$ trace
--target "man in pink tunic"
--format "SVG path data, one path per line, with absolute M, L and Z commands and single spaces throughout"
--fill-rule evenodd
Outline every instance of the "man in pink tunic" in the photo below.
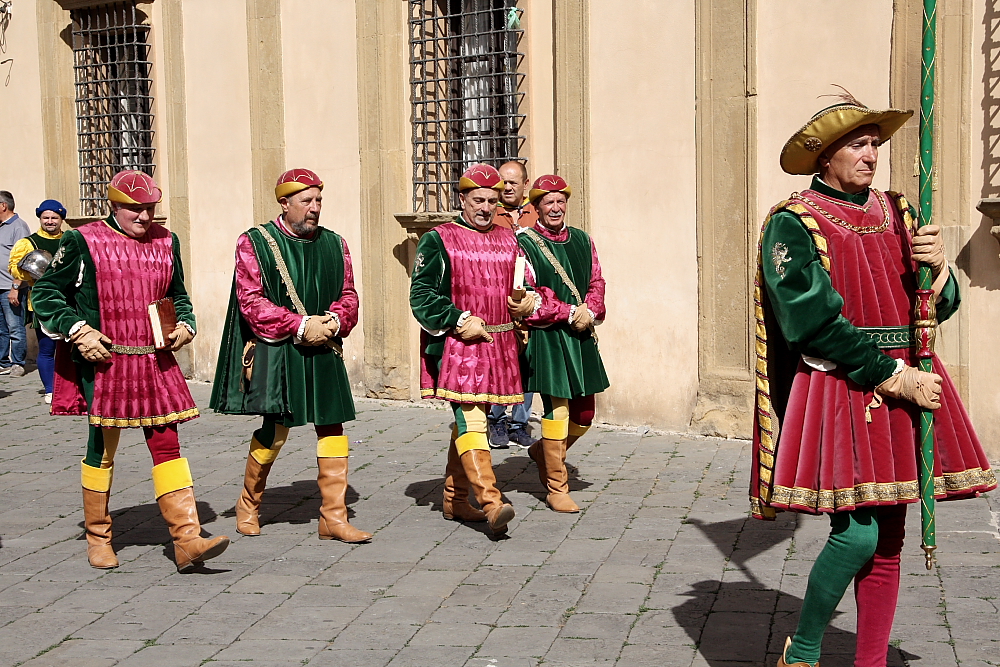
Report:
M 450 401 L 455 417 L 446 470 L 443 510 L 445 518 L 467 521 L 487 521 L 494 534 L 503 534 L 514 513 L 512 506 L 504 502 L 496 486 L 487 434 L 487 414 L 490 405 L 515 405 L 524 401 L 513 320 L 531 315 L 535 310 L 535 295 L 530 292 L 518 301 L 511 299 L 518 245 L 513 231 L 494 225 L 494 214 L 504 182 L 495 168 L 479 163 L 465 172 L 459 182 L 462 216 L 423 235 L 419 243 L 411 279 L 410 306 L 421 328 L 421 392 L 424 397 Z M 470 484 L 483 511 L 468 505 L 468 492 Z
M 173 539 L 177 571 L 188 572 L 201 562 L 220 555 L 229 544 L 229 537 L 202 538 L 188 460 L 180 457 L 177 424 L 195 418 L 199 414 L 173 353 L 194 339 L 196 319 L 184 285 L 178 237 L 153 221 L 155 208 L 163 195 L 151 177 L 140 171 L 123 171 L 114 176 L 107 189 L 112 212 L 107 219 L 92 222 L 65 233 L 49 268 L 33 287 L 33 307 L 46 335 L 61 340 L 56 357 L 56 376 L 51 410 L 56 415 L 88 415 L 91 432 L 81 474 L 89 561 L 94 568 L 114 568 L 119 564 L 111 545 L 111 518 L 108 507 L 116 451 L 121 428 L 142 428 L 154 464 L 152 471 L 155 496 Z M 176 314 L 176 326 L 166 333 L 166 347 L 157 348 L 148 306 L 169 298 Z

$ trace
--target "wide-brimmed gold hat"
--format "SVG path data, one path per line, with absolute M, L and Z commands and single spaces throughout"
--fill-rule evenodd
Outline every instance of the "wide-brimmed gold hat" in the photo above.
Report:
M 818 112 L 799 130 L 787 141 L 781 152 L 780 159 L 781 168 L 787 173 L 798 175 L 811 175 L 818 172 L 818 159 L 823 150 L 840 138 L 858 128 L 867 125 L 877 125 L 880 129 L 880 136 L 882 143 L 886 141 L 911 118 L 914 112 L 896 109 L 876 110 L 868 108 L 862 104 L 853 102 L 833 105 Z

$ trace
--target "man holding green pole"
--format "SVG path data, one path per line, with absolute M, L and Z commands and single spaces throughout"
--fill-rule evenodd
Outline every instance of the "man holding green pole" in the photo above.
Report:
M 787 174 L 813 175 L 811 186 L 774 207 L 762 230 L 756 286 L 757 402 L 751 501 L 754 517 L 772 519 L 778 510 L 830 515 L 831 535 L 812 568 L 796 632 L 787 642 L 778 667 L 818 666 L 823 635 L 834 611 L 853 580 L 858 611 L 856 667 L 885 667 L 890 633 L 897 600 L 906 505 L 919 502 L 918 427 L 921 410 L 934 410 L 934 497 L 941 500 L 973 497 L 996 486 L 996 479 L 953 384 L 939 359 L 932 357 L 932 372 L 919 371 L 917 341 L 928 312 L 915 319 L 918 265 L 929 265 L 934 280 L 923 302 L 934 304 L 938 321 L 949 318 L 960 305 L 958 285 L 948 266 L 939 226 L 916 227 L 913 212 L 902 195 L 872 188 L 880 146 L 913 115 L 906 110 L 872 110 L 846 94 L 841 102 L 818 112 L 785 144 L 780 165 Z

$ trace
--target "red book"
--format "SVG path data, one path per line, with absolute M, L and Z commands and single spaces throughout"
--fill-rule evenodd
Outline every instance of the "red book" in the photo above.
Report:
M 154 338 L 154 348 L 163 349 L 169 347 L 172 343 L 168 337 L 174 330 L 177 324 L 177 318 L 173 299 L 168 297 L 154 302 L 148 306 L 148 310 Z

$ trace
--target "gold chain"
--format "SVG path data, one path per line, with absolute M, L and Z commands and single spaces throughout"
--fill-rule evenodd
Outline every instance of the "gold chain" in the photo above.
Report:
M 808 204 L 833 223 L 860 234 L 880 233 L 885 231 L 888 227 L 890 222 L 890 217 L 887 205 L 884 197 L 878 191 L 873 190 L 881 205 L 884 218 L 883 222 L 879 225 L 875 227 L 862 226 L 854 225 L 830 213 L 824 209 L 818 204 L 800 193 L 793 194 L 793 198 L 798 199 Z
M 122 355 L 136 356 L 150 354 L 156 352 L 156 348 L 153 346 L 126 346 L 113 344 L 109 347 L 111 352 Z

